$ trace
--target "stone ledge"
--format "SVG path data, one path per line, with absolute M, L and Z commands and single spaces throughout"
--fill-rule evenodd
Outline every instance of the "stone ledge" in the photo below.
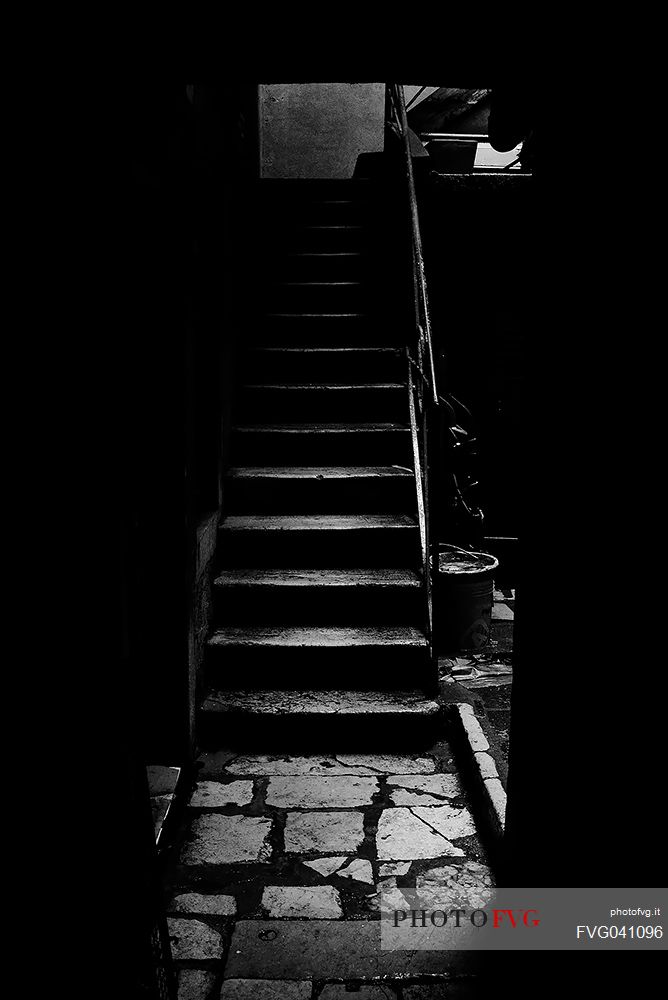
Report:
M 481 797 L 491 833 L 498 839 L 503 837 L 505 830 L 505 820 L 507 796 L 498 774 L 496 763 L 489 753 L 490 746 L 483 729 L 470 704 L 458 703 L 450 706 L 448 717 L 455 730 L 455 736 L 465 755 L 468 764 L 472 769 L 477 790 Z

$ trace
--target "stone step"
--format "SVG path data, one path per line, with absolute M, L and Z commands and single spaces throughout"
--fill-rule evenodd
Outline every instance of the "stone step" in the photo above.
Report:
M 393 466 L 248 466 L 231 468 L 226 476 L 228 511 L 233 512 L 281 512 L 286 513 L 402 511 L 416 509 L 415 481 L 413 468 Z
M 386 347 L 343 346 L 339 347 L 276 346 L 250 349 L 244 356 L 242 363 L 246 370 L 254 372 L 257 380 L 263 382 L 309 381 L 335 383 L 382 382 L 400 382 L 406 377 L 406 362 L 405 353 L 396 348 Z
M 266 589 L 273 592 L 278 589 L 307 589 L 316 588 L 325 590 L 336 589 L 368 589 L 420 588 L 421 583 L 420 574 L 412 570 L 388 568 L 349 568 L 345 569 L 323 568 L 262 568 L 251 569 L 242 568 L 227 570 L 218 575 L 214 581 L 214 586 L 224 588 Z
M 360 311 L 319 313 L 279 311 L 267 313 L 259 321 L 252 338 L 256 346 L 281 346 L 286 344 L 297 346 L 343 346 L 356 343 L 369 346 L 385 346 L 405 348 L 405 325 L 390 315 L 384 315 L 382 309 L 375 312 Z
M 324 252 L 343 251 L 356 251 L 373 246 L 378 233 L 374 227 L 358 224 L 295 224 L 281 225 L 280 223 L 264 232 L 265 245 L 269 247 L 275 246 L 290 251 L 320 251 Z
M 304 463 L 311 461 L 321 464 L 325 462 L 339 462 L 368 464 L 372 461 L 410 465 L 412 461 L 410 430 L 407 424 L 392 422 L 375 422 L 341 423 L 321 422 L 243 425 L 233 428 L 232 461 L 237 464 L 241 462 L 279 464 L 287 462 Z
M 370 283 L 357 280 L 302 280 L 293 279 L 272 281 L 263 288 L 260 298 L 263 308 L 269 312 L 312 312 L 316 313 L 345 312 L 360 312 L 366 309 L 376 289 Z
M 259 220 L 266 229 L 278 224 L 292 226 L 298 224 L 343 225 L 359 225 L 375 220 L 382 208 L 382 202 L 372 198 L 346 197 L 343 192 L 340 197 L 324 198 L 324 197 L 273 199 L 264 199 L 259 206 Z
M 439 703 L 418 690 L 289 689 L 272 688 L 260 690 L 229 690 L 211 689 L 202 703 L 199 712 L 203 745 L 211 749 L 218 747 L 252 747 L 254 753 L 263 752 L 276 746 L 283 752 L 294 750 L 304 753 L 306 748 L 324 750 L 344 743 L 348 752 L 358 749 L 373 748 L 376 753 L 386 749 L 395 753 L 406 745 L 413 752 L 429 747 L 442 735 L 443 713 Z
M 265 514 L 227 515 L 220 525 L 220 553 L 226 566 L 340 567 L 371 566 L 417 567 L 419 555 L 419 541 L 416 520 L 407 514 L 361 513 L 357 514 L 315 514 L 283 515 Z
M 424 632 L 411 625 L 359 625 L 347 624 L 263 625 L 237 624 L 224 626 L 213 633 L 207 642 L 206 673 L 208 683 L 215 688 L 235 687 L 243 676 L 248 687 L 262 688 L 278 684 L 292 688 L 315 686 L 320 689 L 336 688 L 343 684 L 356 689 L 379 689 L 396 686 L 406 676 L 427 678 L 428 644 Z
M 400 938 L 397 947 L 381 946 L 381 920 L 271 920 L 238 920 L 232 936 L 224 975 L 226 980 L 278 980 L 276 996 L 287 982 L 319 980 L 354 981 L 357 992 L 345 988 L 331 996 L 377 998 L 395 996 L 394 991 L 386 983 L 394 980 L 404 988 L 404 996 L 424 1000 L 478 998 L 492 995 L 493 987 L 486 975 L 482 988 L 473 977 L 483 969 L 488 971 L 491 963 L 485 963 L 475 945 L 475 928 L 470 925 L 458 931 L 452 919 L 442 932 L 438 948 L 408 951 Z M 466 938 L 468 950 L 457 949 L 457 939 Z M 431 934 L 436 936 L 432 925 Z
M 282 203 L 293 203 L 334 199 L 362 200 L 375 197 L 375 186 L 369 178 L 263 178 L 257 184 L 257 195 L 266 204 L 272 199 Z
M 399 383 L 344 384 L 340 383 L 299 383 L 279 384 L 266 383 L 243 385 L 237 404 L 237 414 L 242 423 L 262 423 L 270 419 L 278 421 L 301 420 L 335 420 L 344 416 L 351 421 L 374 419 L 380 421 L 404 420 L 408 418 L 408 398 L 406 385 Z
M 214 581 L 214 610 L 216 623 L 258 622 L 289 624 L 308 621 L 316 621 L 326 624 L 344 621 L 356 624 L 372 621 L 382 624 L 399 624 L 419 621 L 424 611 L 424 596 L 419 573 L 411 569 L 383 568 L 358 568 L 338 569 L 325 567 L 294 569 L 277 568 L 231 569 L 220 573 Z
M 319 252 L 315 251 L 294 251 L 287 253 L 275 253 L 264 258 L 266 265 L 266 273 L 272 275 L 274 279 L 281 277 L 290 277 L 294 280 L 304 280 L 319 281 L 363 280 L 368 279 L 374 272 L 374 263 L 371 257 L 361 249 L 350 251 Z
M 271 651 L 287 647 L 294 650 L 313 649 L 365 649 L 390 648 L 425 649 L 427 644 L 424 634 L 412 626 L 324 627 L 308 626 L 277 627 L 247 626 L 240 627 L 228 626 L 215 632 L 209 640 L 209 645 L 213 647 L 244 648 L 266 648 Z

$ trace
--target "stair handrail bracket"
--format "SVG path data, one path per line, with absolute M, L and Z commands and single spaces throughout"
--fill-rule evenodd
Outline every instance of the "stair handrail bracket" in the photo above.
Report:
M 436 475 L 429 477 L 430 453 L 438 456 L 439 450 L 431 440 L 440 425 L 436 417 L 439 404 L 425 267 L 406 105 L 403 85 L 389 82 L 386 86 L 386 132 L 391 142 L 400 141 L 403 183 L 407 197 L 411 236 L 414 328 L 407 344 L 409 410 L 412 437 L 425 604 L 425 620 L 434 670 L 434 687 L 438 684 L 433 635 L 433 595 L 435 575 L 438 571 L 438 546 L 430 527 L 430 511 L 435 508 L 434 487 L 440 477 Z

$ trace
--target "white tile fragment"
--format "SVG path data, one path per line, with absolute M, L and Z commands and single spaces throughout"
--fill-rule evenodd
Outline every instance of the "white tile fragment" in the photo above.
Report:
M 348 860 L 348 855 L 323 858 L 301 862 L 306 866 L 311 868 L 324 877 L 328 877 L 336 871 Z
M 244 806 L 251 803 L 253 796 L 253 781 L 234 781 L 230 783 L 224 783 L 216 781 L 199 781 L 189 803 L 192 808 L 218 808 L 230 805 Z
M 378 782 L 375 778 L 344 775 L 345 776 L 288 777 L 276 776 L 270 778 L 265 800 L 268 806 L 286 809 L 313 808 L 353 808 L 372 804 L 372 795 L 378 791 Z
M 234 815 L 230 816 L 212 813 L 198 815 L 191 823 L 191 840 L 183 846 L 180 861 L 186 865 L 211 864 L 230 864 L 240 862 L 263 862 L 268 860 L 271 854 L 271 845 L 267 842 L 273 821 L 263 818 Z
M 362 812 L 328 812 L 288 813 L 285 830 L 285 850 L 289 853 L 314 853 L 351 852 L 355 851 L 364 838 L 363 817 Z
M 349 878 L 353 880 L 374 884 L 373 870 L 370 861 L 363 859 L 354 859 L 345 867 L 340 869 L 337 874 L 342 878 Z
M 449 805 L 441 805 L 433 807 L 413 807 L 411 811 L 417 817 L 434 828 L 442 836 L 448 839 L 457 839 L 475 834 L 476 830 L 472 816 L 466 808 L 456 808 Z
M 382 861 L 389 860 L 397 861 L 455 856 L 464 857 L 464 851 L 450 843 L 447 838 L 434 830 L 432 826 L 425 823 L 408 808 L 385 809 L 380 817 L 376 841 L 378 859 Z M 431 807 L 428 811 L 432 811 L 439 807 Z
M 266 886 L 263 892 L 261 905 L 270 918 L 340 919 L 343 915 L 338 892 L 331 886 L 313 886 L 309 887 L 291 886 Z

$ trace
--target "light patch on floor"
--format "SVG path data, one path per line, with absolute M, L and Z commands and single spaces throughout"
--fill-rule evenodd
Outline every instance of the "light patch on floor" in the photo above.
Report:
M 352 808 L 371 804 L 373 795 L 378 791 L 378 782 L 374 778 L 351 776 L 298 777 L 271 777 L 265 799 L 267 806 L 286 809 L 309 808 Z
M 234 916 L 236 912 L 236 903 L 234 897 L 230 895 L 211 894 L 205 895 L 198 893 L 184 893 L 176 896 L 169 905 L 168 911 L 172 913 L 203 914 L 218 916 Z
M 475 834 L 476 830 L 472 816 L 466 808 L 456 808 L 449 805 L 412 807 L 413 814 L 423 821 L 431 826 L 442 836 L 449 839 L 457 839 Z
M 250 804 L 253 797 L 253 781 L 236 781 L 226 784 L 215 781 L 199 781 L 189 803 L 192 808 L 218 808 L 230 805 L 244 806 Z
M 420 776 L 389 776 L 386 783 L 391 786 L 390 797 L 391 803 L 396 806 L 433 805 L 442 804 L 443 799 L 455 797 L 461 794 L 462 790 L 457 776 L 449 774 L 437 774 Z
M 184 846 L 181 855 L 181 863 L 186 865 L 209 864 L 230 864 L 240 862 L 259 862 L 268 861 L 271 854 L 271 848 L 267 841 L 273 823 L 269 819 L 241 816 L 228 816 L 216 814 L 204 814 L 193 819 L 191 826 L 192 840 Z
M 289 813 L 286 820 L 285 835 L 285 850 L 289 853 L 328 853 L 344 851 L 355 851 L 364 838 L 363 817 L 362 812 L 319 812 L 315 813 Z
M 411 810 L 406 808 L 383 810 L 379 821 L 376 841 L 378 860 L 413 860 L 443 857 L 465 857 L 464 850 L 455 846 L 443 835 L 435 830 L 432 824 L 427 824 Z M 431 807 L 429 812 L 439 808 Z
M 303 862 L 304 865 L 312 869 L 325 878 L 330 876 L 349 860 L 347 856 L 317 859 Z
M 348 865 L 337 872 L 338 876 L 342 878 L 349 878 L 353 880 L 374 884 L 374 878 L 371 864 L 368 860 L 362 859 L 355 859 Z
M 223 940 L 221 934 L 202 921 L 169 917 L 167 922 L 173 960 L 201 960 L 218 959 L 222 958 Z
M 301 887 L 295 886 L 269 886 L 264 889 L 262 897 L 262 907 L 270 918 L 282 918 L 337 919 L 343 917 L 338 891 L 330 886 Z

